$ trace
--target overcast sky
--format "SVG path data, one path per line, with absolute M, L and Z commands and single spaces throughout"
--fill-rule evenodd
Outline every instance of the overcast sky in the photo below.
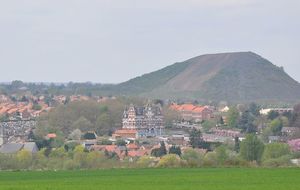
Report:
M 253 51 L 268 59 L 276 65 L 283 66 L 288 73 L 300 82 L 300 0 L 294 0 L 135 0 L 0 0 L 0 81 L 5 81 L 19 80 L 35 82 L 66 82 L 71 81 L 84 82 L 88 81 L 106 83 L 115 83 L 125 81 L 131 78 L 202 54 L 211 53 L 241 51 Z

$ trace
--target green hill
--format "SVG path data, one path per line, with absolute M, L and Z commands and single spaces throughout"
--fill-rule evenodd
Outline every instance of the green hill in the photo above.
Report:
M 269 61 L 254 53 L 250 52 L 239 52 L 233 53 L 211 54 L 199 56 L 180 63 L 169 66 L 162 69 L 133 79 L 115 86 L 113 91 L 125 95 L 135 95 L 154 98 L 168 98 L 175 99 L 175 98 L 219 101 L 223 100 L 233 102 L 276 100 L 285 101 L 293 101 L 299 99 L 300 95 L 300 84 L 289 76 L 283 69 L 274 65 Z

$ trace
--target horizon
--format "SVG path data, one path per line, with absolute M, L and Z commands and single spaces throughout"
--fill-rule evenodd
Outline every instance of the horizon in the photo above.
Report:
M 300 2 L 296 0 L 283 1 L 235 0 L 214 1 L 208 0 L 189 0 L 185 1 L 173 0 L 145 2 L 126 0 L 118 3 L 109 1 L 88 1 L 76 0 L 71 2 L 64 0 L 57 3 L 49 0 L 41 1 L 29 0 L 25 2 L 12 0 L 0 2 L 0 26 L 1 32 L 0 57 L 1 69 L 5 71 L 0 77 L 0 81 L 21 80 L 27 82 L 80 82 L 91 81 L 95 83 L 110 83 L 114 84 L 126 81 L 132 78 L 163 68 L 176 62 L 184 61 L 193 57 L 209 53 L 252 51 L 267 59 L 275 65 L 284 67 L 286 72 L 295 80 L 300 81 L 300 77 L 298 73 L 300 56 L 297 52 L 300 48 L 300 39 L 298 35 L 300 28 L 298 21 L 300 10 Z

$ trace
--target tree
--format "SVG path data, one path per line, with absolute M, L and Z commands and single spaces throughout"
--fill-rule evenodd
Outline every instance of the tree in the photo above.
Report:
M 249 110 L 252 115 L 256 116 L 256 117 L 260 115 L 260 108 L 257 104 L 253 103 L 252 102 L 249 106 Z
M 265 147 L 263 155 L 263 160 L 274 159 L 279 158 L 283 156 L 288 155 L 290 154 L 290 150 L 288 145 L 287 144 L 279 143 L 270 143 L 272 144 L 267 144 Z
M 126 142 L 124 140 L 120 139 L 119 138 L 116 142 L 116 145 L 119 146 L 125 146 L 126 144 Z
M 256 126 L 254 124 L 255 117 L 254 116 L 249 110 L 245 110 L 247 111 L 243 112 L 238 124 L 238 128 L 242 129 L 242 131 L 248 133 L 252 133 L 256 132 Z
M 204 121 L 201 125 L 204 131 L 207 132 L 211 129 L 215 127 L 216 127 L 217 123 L 216 121 L 212 120 L 207 120 L 205 121 Z
M 85 132 L 92 129 L 93 127 L 92 123 L 87 119 L 83 116 L 79 117 L 72 125 L 72 128 L 75 129 L 79 129 L 84 132 Z
M 42 108 L 42 106 L 38 104 L 33 104 L 32 109 L 35 110 L 41 110 Z
M 227 154 L 225 146 L 222 145 L 218 147 L 218 149 L 217 147 L 215 151 L 216 153 L 217 160 L 219 164 L 219 165 L 223 165 L 225 162 L 229 157 L 228 152 Z
M 165 144 L 166 143 L 162 142 L 160 143 L 160 147 L 152 150 L 151 153 L 151 155 L 157 157 L 161 157 L 167 154 L 167 150 L 166 149 Z
M 268 114 L 267 116 L 269 120 L 273 120 L 277 118 L 278 116 L 279 118 L 279 113 L 273 110 L 271 110 Z
M 239 137 L 235 137 L 234 151 L 238 153 L 240 149 L 240 142 Z
M 202 136 L 201 131 L 194 128 L 193 128 L 191 132 L 190 133 L 190 143 L 193 148 L 200 148 L 202 144 L 203 140 L 202 141 Z
M 80 129 L 76 129 L 73 131 L 72 132 L 69 136 L 69 139 L 74 140 L 80 140 L 82 135 L 82 133 Z
M 224 121 L 223 117 L 221 115 L 219 122 L 220 125 L 224 125 L 225 124 Z
M 239 112 L 237 108 L 233 107 L 231 107 L 228 112 L 227 115 L 227 119 L 228 127 L 232 128 L 236 128 L 238 124 L 239 114 Z
M 175 155 L 181 156 L 181 148 L 178 146 L 172 145 L 174 146 L 171 146 L 169 150 L 169 154 L 177 154 Z
M 240 156 L 244 159 L 248 161 L 256 161 L 259 163 L 261 160 L 264 149 L 264 143 L 259 140 L 255 134 L 249 134 L 245 137 L 247 138 L 241 142 L 240 149 Z
M 163 106 L 162 113 L 164 117 L 165 125 L 168 128 L 172 128 L 174 123 L 175 122 L 179 120 L 180 119 L 180 115 L 177 111 L 173 110 L 168 107 L 165 106 L 164 108 Z
M 283 123 L 281 119 L 277 118 L 278 119 L 275 119 L 272 121 L 271 122 L 268 126 L 271 130 L 273 135 L 279 135 L 281 134 L 282 126 L 283 128 Z

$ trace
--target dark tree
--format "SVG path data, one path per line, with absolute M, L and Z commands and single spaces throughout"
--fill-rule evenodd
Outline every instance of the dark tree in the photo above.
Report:
M 161 142 L 160 144 L 160 148 L 153 149 L 151 153 L 151 155 L 157 157 L 161 157 L 167 154 L 167 152 L 164 142 Z
M 169 150 L 169 154 L 176 154 L 180 156 L 181 156 L 181 148 L 178 146 L 172 145 L 174 146 L 171 146 Z
M 268 119 L 273 120 L 277 118 L 278 116 L 279 118 L 279 113 L 273 110 L 271 110 L 268 114 Z
M 202 136 L 201 131 L 194 128 L 193 128 L 191 132 L 190 133 L 190 143 L 193 148 L 200 148 L 202 144 L 203 140 L 202 141 Z
M 240 149 L 240 144 L 239 137 L 235 137 L 235 143 L 234 150 L 238 153 Z
M 259 116 L 260 114 L 260 108 L 257 104 L 253 103 L 252 102 L 249 106 L 249 109 L 250 113 L 251 113 L 255 116 Z
M 256 127 L 253 123 L 255 119 L 254 115 L 248 110 L 244 111 L 246 112 L 243 112 L 241 117 L 239 121 L 238 127 L 244 132 L 249 133 L 255 133 L 256 131 Z

